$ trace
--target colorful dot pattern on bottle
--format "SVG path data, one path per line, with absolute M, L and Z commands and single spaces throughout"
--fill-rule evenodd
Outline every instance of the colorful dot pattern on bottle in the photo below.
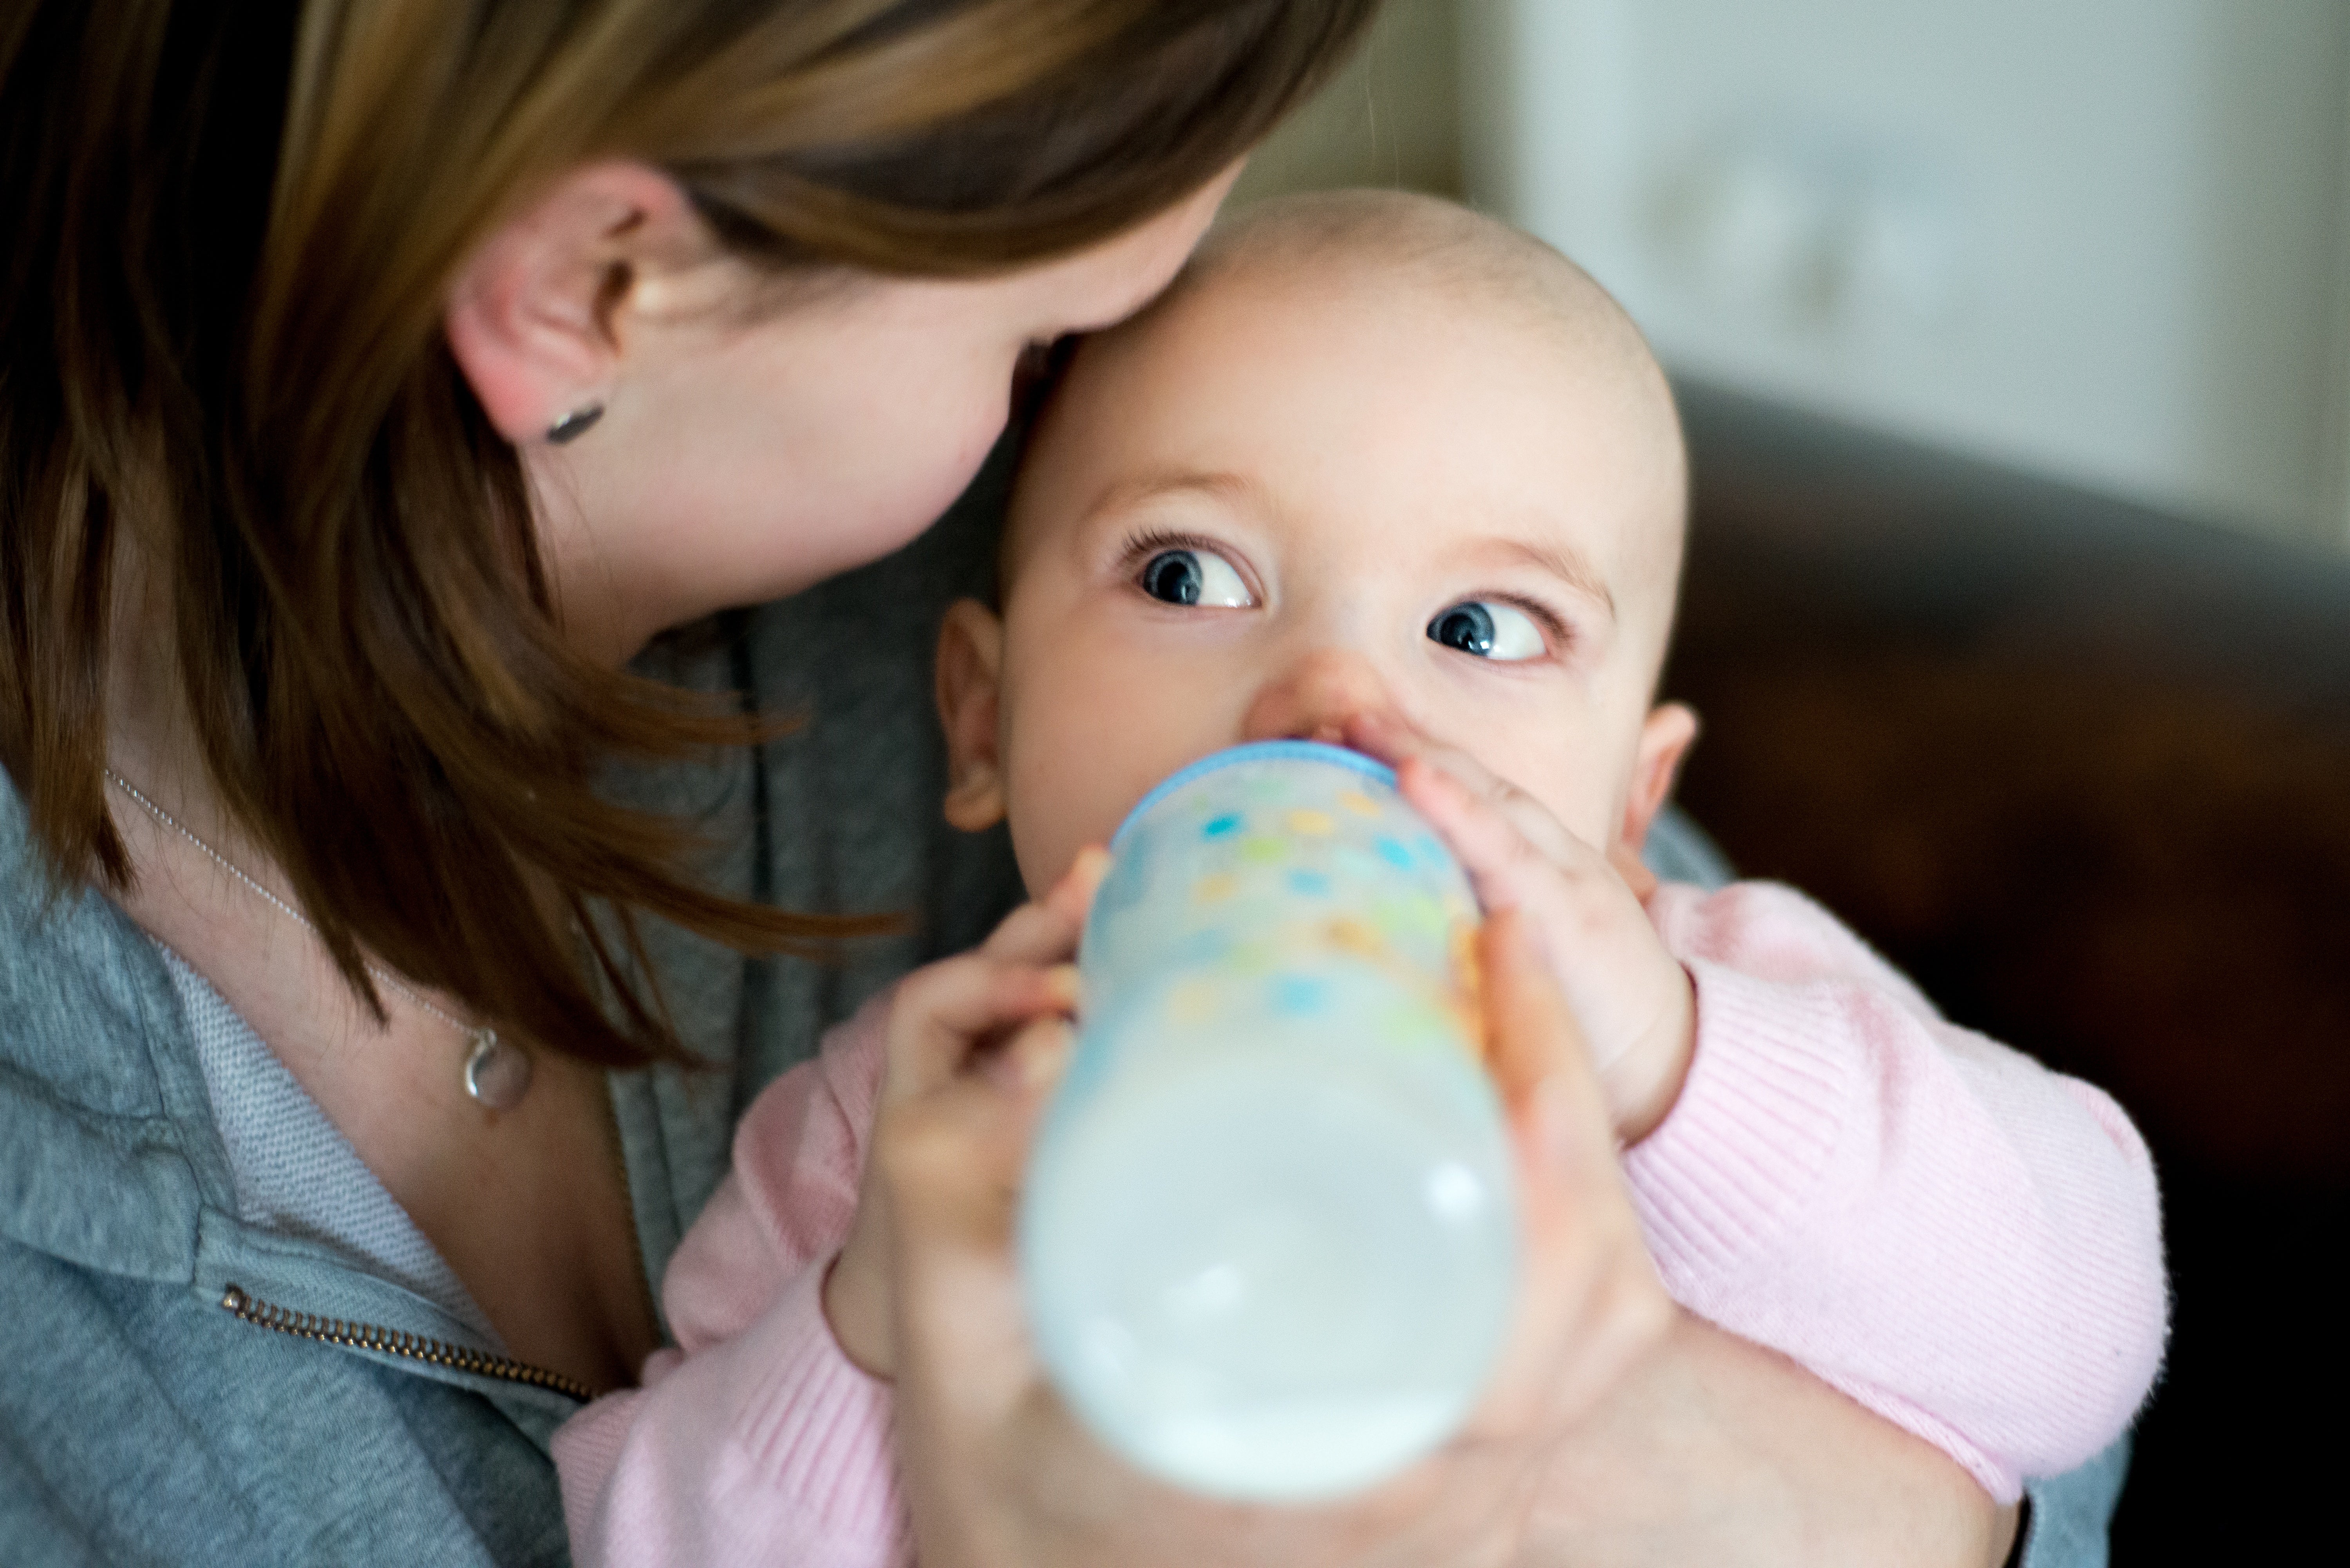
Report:
M 1460 958 L 1475 913 L 1466 879 L 1440 839 L 1387 784 L 1358 770 L 1294 754 L 1326 749 L 1291 746 L 1286 754 L 1201 769 L 1150 799 L 1118 834 L 1117 861 L 1094 909 L 1082 957 L 1089 1003 L 1115 997 L 1128 985 L 1146 985 L 1162 998 L 1169 1021 L 1188 1028 L 1243 1027 L 1250 1015 L 1297 1020 L 1343 1004 L 1332 976 L 1368 968 L 1420 1002 L 1393 1007 L 1376 1031 L 1383 1045 L 1445 1040 L 1474 1050 L 1477 1032 Z

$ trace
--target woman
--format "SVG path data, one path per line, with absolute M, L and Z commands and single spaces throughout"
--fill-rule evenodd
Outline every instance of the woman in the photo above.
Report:
M 1249 147 L 1344 54 L 1372 0 L 586 0 L 571 5 L 410 0 L 34 0 L 0 21 L 0 189 L 15 219 L 0 312 L 0 1232 L 5 1251 L 0 1531 L 13 1561 L 537 1562 L 565 1555 L 545 1439 L 582 1396 L 628 1381 L 660 1335 L 649 1284 L 721 1168 L 732 1110 L 921 940 L 888 923 L 778 912 L 944 904 L 943 944 L 993 911 L 986 866 L 934 846 L 924 699 L 903 677 L 962 549 L 954 535 L 774 610 L 711 618 L 807 587 L 905 544 L 962 488 L 996 435 L 1024 350 L 1130 312 L 1171 276 Z M 1774 1359 L 1661 1308 L 1608 1163 L 1570 1136 L 1548 1159 L 1549 1199 L 1514 1380 L 1468 1441 L 1365 1503 L 1267 1521 L 1140 1489 L 1069 1425 L 1025 1360 L 1000 1220 L 971 1170 L 1018 1171 L 976 1093 L 892 1191 L 909 1239 L 899 1445 L 930 1563 L 1190 1561 L 1498 1561 L 1532 1543 L 1604 1559 L 1997 1561 L 2012 1527 L 1952 1466 Z M 733 692 L 814 711 L 805 738 L 760 751 Z M 1542 997 L 1517 1027 L 1577 1083 L 1572 1021 Z M 861 936 L 846 971 L 730 962 L 722 950 L 831 951 Z

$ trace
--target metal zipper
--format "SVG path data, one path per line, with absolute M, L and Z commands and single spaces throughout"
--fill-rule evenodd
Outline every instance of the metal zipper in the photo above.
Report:
M 576 1379 L 556 1372 L 425 1336 L 307 1314 L 290 1312 L 250 1296 L 240 1285 L 228 1284 L 220 1304 L 242 1322 L 289 1335 L 343 1347 L 383 1353 L 474 1375 L 548 1389 L 585 1403 L 595 1398 L 594 1391 Z

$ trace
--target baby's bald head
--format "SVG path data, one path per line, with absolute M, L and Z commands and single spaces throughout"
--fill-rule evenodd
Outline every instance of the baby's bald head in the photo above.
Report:
M 1418 196 L 1367 192 L 1296 198 L 1255 207 L 1212 235 L 1170 290 L 1134 319 L 1085 340 L 1048 402 L 1022 462 L 1003 555 L 1002 614 L 965 606 L 943 645 L 941 692 L 985 692 L 984 701 L 943 701 L 974 798 L 1009 799 L 1014 847 L 1036 888 L 1168 772 L 1215 748 L 1251 739 L 1343 736 L 1353 717 L 1382 714 L 1475 755 L 1594 846 L 1638 846 L 1691 730 L 1686 711 L 1651 708 L 1672 614 L 1687 499 L 1679 427 L 1667 384 L 1630 320 L 1589 277 L 1544 244 L 1454 205 Z
M 1655 482 L 1622 521 L 1622 590 L 1659 600 L 1650 674 L 1661 661 L 1683 555 L 1688 475 L 1680 427 L 1669 383 L 1638 328 L 1614 298 L 1572 260 L 1532 235 L 1450 202 L 1410 192 L 1367 190 L 1311 193 L 1262 202 L 1219 224 L 1167 291 L 1136 317 L 1086 340 L 1055 400 L 1064 408 L 1087 400 L 1093 386 L 1152 353 L 1153 340 L 1179 332 L 1203 314 L 1253 301 L 1281 311 L 1284 300 L 1306 311 L 1350 298 L 1367 306 L 1432 310 L 1510 333 L 1573 369 L 1626 451 Z M 1443 440 L 1445 410 L 1433 408 L 1425 440 Z M 1058 409 L 1035 444 L 1047 451 L 1057 439 Z M 1389 373 L 1408 379 L 1415 367 L 1396 363 Z M 1014 503 L 1015 529 L 1024 524 L 1024 509 Z
M 1430 292 L 1456 309 L 1514 314 L 1531 327 L 1558 331 L 1570 352 L 1618 369 L 1631 385 L 1670 406 L 1664 380 L 1640 332 L 1618 305 L 1584 270 L 1544 241 L 1451 202 L 1401 191 L 1357 190 L 1311 193 L 1266 202 L 1244 210 L 1211 231 L 1179 277 L 1146 315 L 1174 307 L 1185 295 L 1253 270 L 1315 279 L 1331 286 L 1397 285 Z
M 1357 190 L 1311 193 L 1259 203 L 1212 232 L 1173 286 L 1176 291 L 1232 286 L 1252 271 L 1314 279 L 1318 287 L 1409 290 L 1444 300 L 1451 310 L 1517 320 L 1528 332 L 1549 335 L 1586 375 L 1606 384 L 1629 434 L 1670 477 L 1670 501 L 1639 529 L 1640 566 L 1670 601 L 1677 589 L 1686 524 L 1686 457 L 1678 414 L 1667 379 L 1639 329 L 1617 302 L 1582 268 L 1554 247 L 1523 231 L 1451 202 L 1404 191 Z

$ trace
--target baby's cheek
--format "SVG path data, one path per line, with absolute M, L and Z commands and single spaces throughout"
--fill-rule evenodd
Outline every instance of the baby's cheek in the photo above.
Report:
M 1025 888 L 1035 896 L 1050 888 L 1058 873 L 1073 857 L 1076 846 L 1065 843 L 1055 826 L 1065 816 L 1057 798 L 1056 779 L 1050 770 L 1025 764 L 1016 755 L 1006 774 L 1006 815 L 1014 850 Z
M 1082 579 L 1066 586 L 1049 579 L 1016 586 L 1008 604 L 1003 712 L 1008 813 L 1022 868 L 1032 888 L 1050 886 L 1081 847 L 1108 841 L 1133 805 L 1163 778 L 1191 761 L 1239 741 L 1228 671 L 1139 632 L 1118 603 L 1106 604 Z
M 1588 746 L 1569 746 L 1542 760 L 1529 772 L 1505 775 L 1519 780 L 1533 778 L 1545 782 L 1527 787 L 1561 825 L 1589 846 L 1605 851 L 1614 841 L 1620 827 L 1628 784 L 1625 765 Z
M 1087 845 L 1107 842 L 1122 814 L 1113 798 L 1114 791 L 1101 774 L 1105 756 L 1111 750 L 1096 737 L 1066 731 L 1030 734 L 1008 752 L 1006 811 L 1014 851 L 1025 887 L 1037 895 L 1052 887 Z

